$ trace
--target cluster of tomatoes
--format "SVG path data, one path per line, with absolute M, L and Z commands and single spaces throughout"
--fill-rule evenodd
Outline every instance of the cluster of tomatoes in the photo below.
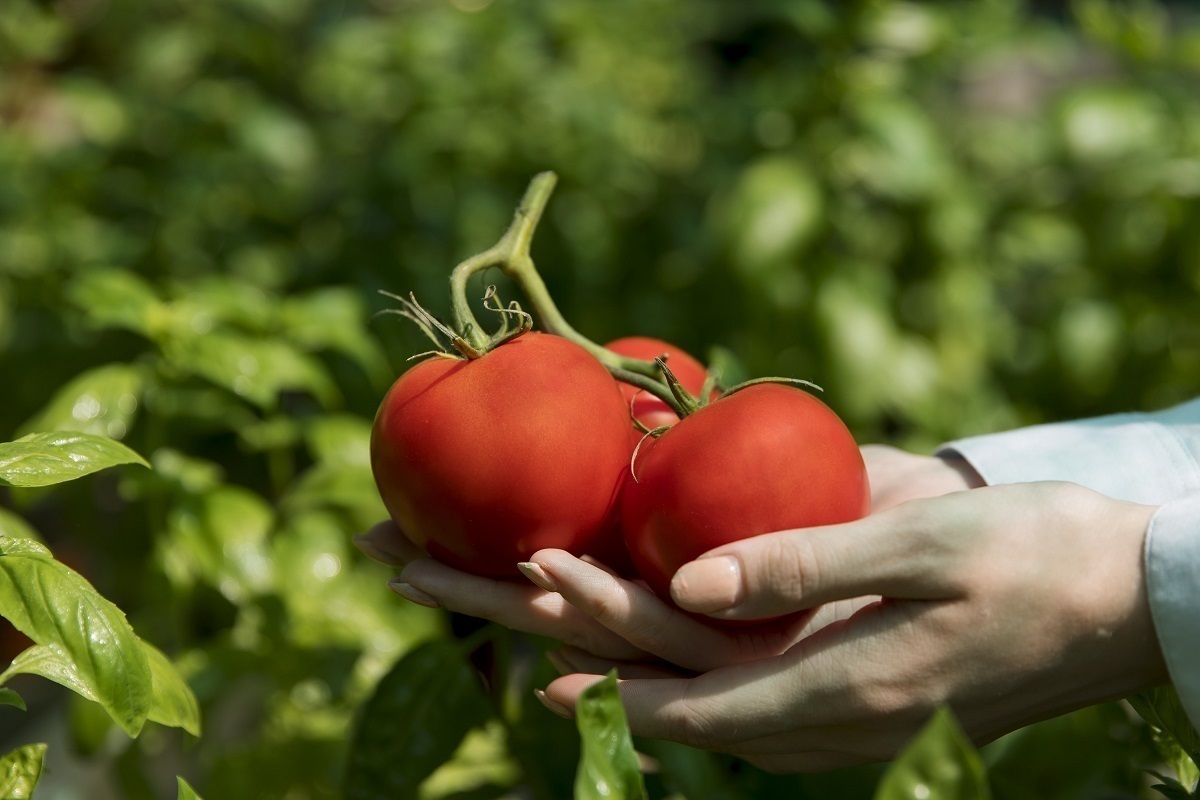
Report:
M 632 570 L 665 600 L 678 567 L 720 544 L 776 530 L 836 523 L 861 517 L 870 509 L 866 471 L 853 437 L 835 413 L 806 390 L 782 383 L 758 383 L 719 396 L 714 392 L 682 419 L 655 395 L 619 381 L 584 347 L 550 333 L 530 332 L 505 342 L 477 359 L 432 358 L 414 365 L 396 381 L 377 412 L 371 445 L 374 474 L 385 505 L 400 528 L 434 558 L 471 573 L 496 577 L 517 576 L 517 564 L 543 548 L 561 548 L 576 554 L 590 554 L 622 571 Z M 659 340 L 631 336 L 606 345 L 619 355 L 648 360 L 663 356 L 681 385 L 695 395 L 703 390 L 706 369 L 687 353 Z

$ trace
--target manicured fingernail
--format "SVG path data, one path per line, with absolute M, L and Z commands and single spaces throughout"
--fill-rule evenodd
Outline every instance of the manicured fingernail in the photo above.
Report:
M 538 700 L 549 710 L 557 715 L 566 719 L 572 719 L 573 715 L 570 709 L 564 705 L 552 699 L 541 689 L 535 689 L 534 692 Z
M 439 608 L 439 603 L 434 597 L 423 591 L 397 578 L 388 581 L 389 588 L 406 599 L 414 603 L 430 608 Z
M 536 585 L 548 592 L 559 592 L 559 587 L 553 577 L 545 570 L 543 566 L 535 562 L 520 562 L 517 566 L 523 575 Z
M 572 674 L 580 671 L 559 651 L 546 651 L 546 657 L 559 673 L 563 675 Z
M 740 563 L 733 556 L 718 556 L 689 562 L 678 570 L 672 580 L 670 588 L 672 597 L 677 604 L 689 610 L 704 613 L 710 613 L 729 608 L 740 602 L 742 594 L 742 581 Z
M 379 542 L 367 532 L 353 536 L 352 541 L 359 550 L 372 559 L 390 566 L 399 566 L 403 564 L 403 560 L 397 554 L 389 552 L 381 546 Z

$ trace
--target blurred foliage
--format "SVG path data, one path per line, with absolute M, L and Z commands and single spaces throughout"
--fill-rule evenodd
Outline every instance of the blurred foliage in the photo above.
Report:
M 115 437 L 147 456 L 154 467 L 49 489 L 3 489 L 5 531 L 34 529 L 178 662 L 203 706 L 206 736 L 194 743 L 168 730 L 130 742 L 73 713 L 76 741 L 126 798 L 171 796 L 180 772 L 208 797 L 336 797 L 354 716 L 395 663 L 423 642 L 464 632 L 464 622 L 396 600 L 383 588 L 388 572 L 358 556 L 347 539 L 382 515 L 365 460 L 370 418 L 392 376 L 423 343 L 394 317 L 367 324 L 380 290 L 415 291 L 428 308 L 445 313 L 447 269 L 496 239 L 530 175 L 549 168 L 561 177 L 534 253 L 567 318 L 596 341 L 634 333 L 664 337 L 740 373 L 793 375 L 817 381 L 860 438 L 924 448 L 957 436 L 1052 419 L 1163 406 L 1200 392 L 1200 20 L 1187 4 L 1080 0 L 1067 7 L 1002 0 L 960 2 L 640 0 L 208 0 L 4 0 L 0 5 L 0 343 L 9 388 L 0 410 L 0 440 L 51 428 Z M 450 761 L 423 783 L 423 797 L 568 796 L 579 751 L 573 733 L 531 699 L 548 668 L 523 638 L 499 636 L 472 655 L 487 675 L 494 722 L 467 735 Z M 996 797 L 1100 797 L 1143 792 L 1137 768 L 1154 758 L 1147 731 L 1113 705 L 1020 731 L 984 751 Z M 661 762 L 650 792 L 702 797 L 870 797 L 878 769 L 805 777 L 771 777 L 734 760 L 656 743 L 638 743 Z M 75 791 L 99 798 L 99 783 Z

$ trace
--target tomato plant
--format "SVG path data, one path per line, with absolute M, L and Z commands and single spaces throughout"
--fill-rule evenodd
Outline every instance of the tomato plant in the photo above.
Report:
M 388 392 L 377 414 L 371 440 L 372 467 L 380 493 L 396 524 L 434 557 L 465 571 L 492 576 L 517 575 L 516 564 L 543 547 L 555 547 L 581 554 L 595 545 L 616 505 L 621 477 L 628 468 L 629 415 L 620 394 L 604 367 L 583 348 L 557 336 L 529 332 L 473 360 L 429 359 L 406 371 Z
M 668 599 L 672 574 L 685 563 L 722 544 L 773 531 L 846 522 L 869 513 L 870 494 L 866 470 L 854 438 L 837 415 L 813 395 L 791 386 L 766 382 L 740 389 L 699 409 L 640 450 L 635 466 L 636 480 L 627 481 L 623 492 L 622 523 L 626 544 L 638 572 L 658 595 Z
M 693 394 L 700 394 L 707 378 L 707 371 L 703 364 L 686 352 L 672 344 L 651 337 L 629 336 L 606 343 L 605 348 L 620 355 L 649 361 L 661 356 L 667 356 L 667 362 L 683 387 Z M 673 425 L 679 421 L 679 417 L 663 400 L 646 391 L 622 381 L 619 385 L 632 416 L 648 429 Z

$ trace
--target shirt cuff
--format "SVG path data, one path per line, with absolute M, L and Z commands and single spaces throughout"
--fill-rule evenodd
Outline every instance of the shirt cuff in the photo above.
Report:
M 1146 540 L 1145 559 L 1150 606 L 1155 628 L 1171 679 L 1193 727 L 1200 728 L 1200 494 L 1162 506 L 1152 519 Z
M 1160 412 L 1148 414 L 1121 414 L 1070 422 L 1041 425 L 950 442 L 939 449 L 939 455 L 960 454 L 989 485 L 1049 480 L 1070 481 L 1115 498 L 1157 506 L 1200 491 L 1200 399 Z

